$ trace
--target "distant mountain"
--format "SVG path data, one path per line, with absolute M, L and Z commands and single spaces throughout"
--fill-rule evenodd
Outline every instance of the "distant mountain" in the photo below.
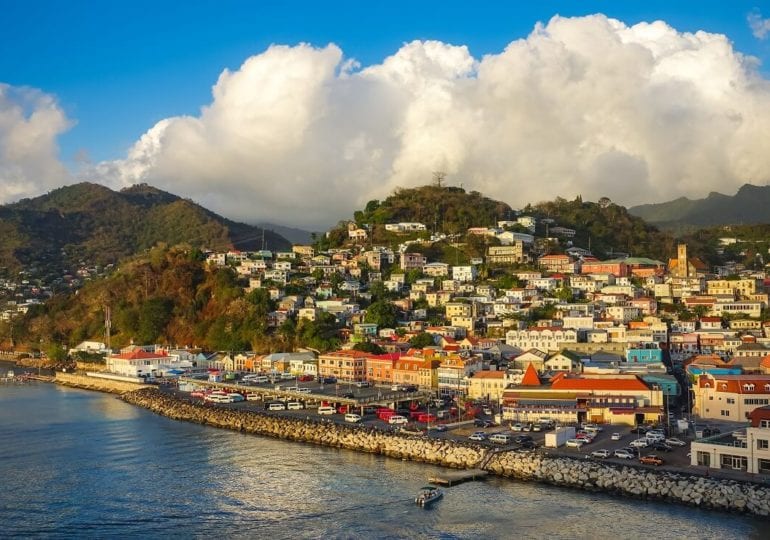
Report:
M 646 220 L 662 228 L 681 232 L 703 227 L 720 225 L 770 223 L 770 186 L 760 186 L 744 184 L 734 196 L 713 192 L 703 199 L 692 200 L 684 197 L 663 203 L 642 205 L 629 208 L 629 212 Z
M 141 252 L 159 243 L 173 245 L 185 243 L 197 248 L 250 250 L 262 248 L 263 229 L 228 220 L 188 200 L 144 184 L 136 185 L 117 192 L 98 184 L 81 183 L 54 190 L 45 195 L 0 207 L 0 265 L 10 269 L 50 267 L 55 272 L 82 262 L 104 265 Z M 264 243 L 268 249 L 289 249 L 291 242 L 271 231 L 264 231 Z
M 312 232 L 301 229 L 278 225 L 270 223 L 259 223 L 255 225 L 267 230 L 275 232 L 288 240 L 294 244 L 308 244 L 312 243 Z

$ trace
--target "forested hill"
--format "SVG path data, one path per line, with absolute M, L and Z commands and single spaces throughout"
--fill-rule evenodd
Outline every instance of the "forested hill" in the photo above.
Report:
M 125 261 L 106 278 L 89 282 L 75 295 L 57 295 L 44 305 L 35 306 L 24 317 L 14 321 L 13 335 L 17 343 L 62 343 L 73 345 L 85 339 L 103 340 L 105 307 L 110 306 L 112 314 L 112 347 L 119 348 L 132 342 L 194 345 L 211 350 L 242 350 L 270 347 L 271 341 L 266 338 L 267 314 L 275 307 L 265 289 L 246 294 L 232 268 L 208 266 L 198 250 L 177 246 L 171 248 L 157 247 L 142 255 Z
M 199 248 L 248 250 L 262 248 L 263 229 L 228 220 L 190 201 L 144 184 L 136 185 L 118 192 L 97 184 L 81 183 L 56 189 L 45 195 L 0 207 L 0 265 L 14 270 L 29 267 L 66 268 L 83 261 L 89 264 L 108 264 L 143 251 L 159 243 L 171 245 L 183 243 Z M 269 249 L 287 249 L 291 245 L 285 238 L 269 230 L 264 232 L 264 244 Z
M 542 218 L 550 218 L 559 226 L 575 229 L 576 234 L 572 241 L 577 246 L 588 248 L 599 257 L 612 256 L 612 252 L 621 252 L 641 257 L 649 257 L 661 260 L 667 260 L 675 250 L 675 239 L 670 235 L 647 223 L 641 218 L 631 215 L 625 207 L 614 204 L 608 199 L 604 198 L 597 202 L 585 202 L 579 197 L 571 201 L 560 198 L 550 201 L 527 206 L 523 212 Z M 542 230 L 543 235 L 548 231 Z
M 760 186 L 744 184 L 733 197 L 712 191 L 706 198 L 694 200 L 682 197 L 665 203 L 641 205 L 630 208 L 629 212 L 663 228 L 679 232 L 688 231 L 709 226 L 739 224 L 770 223 L 770 186 Z

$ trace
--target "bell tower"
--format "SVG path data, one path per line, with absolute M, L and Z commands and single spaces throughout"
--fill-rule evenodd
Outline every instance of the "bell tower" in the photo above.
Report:
M 689 264 L 687 254 L 687 248 L 686 244 L 679 244 L 677 250 L 677 277 L 689 277 Z

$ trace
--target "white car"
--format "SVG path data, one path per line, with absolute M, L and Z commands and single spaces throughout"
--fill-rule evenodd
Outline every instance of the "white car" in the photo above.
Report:
M 639 448 L 645 448 L 648 446 L 649 442 L 648 440 L 642 439 L 637 439 L 629 443 L 629 446 Z
M 568 447 L 581 448 L 585 443 L 586 445 L 586 441 L 582 439 L 568 439 L 565 444 Z
M 665 440 L 665 443 L 671 446 L 686 446 L 687 443 L 677 438 L 670 438 Z
M 596 450 L 590 453 L 592 457 L 601 458 L 606 458 L 610 457 L 611 453 L 609 450 L 605 449 L 599 449 L 601 450 Z
M 618 450 L 614 452 L 614 457 L 620 458 L 623 459 L 634 459 L 635 457 L 634 455 L 629 452 L 625 450 Z
M 621 434 L 616 432 L 617 433 L 612 433 L 611 438 L 611 440 L 616 441 L 620 440 L 622 438 Z
M 511 429 L 512 431 L 519 432 L 523 431 L 523 427 L 522 424 L 518 423 L 513 425 L 512 424 Z
M 406 417 L 398 415 L 393 415 L 388 419 L 388 423 L 392 425 L 402 424 L 406 424 L 408 423 L 408 419 Z
M 287 409 L 290 410 L 300 410 L 304 409 L 304 404 L 301 402 L 292 401 L 287 403 Z
M 471 440 L 476 441 L 483 441 L 487 439 L 486 433 L 482 432 L 476 432 L 469 436 L 470 441 Z

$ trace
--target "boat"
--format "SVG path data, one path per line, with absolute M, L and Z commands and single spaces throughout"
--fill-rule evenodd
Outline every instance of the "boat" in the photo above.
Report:
M 426 507 L 430 505 L 434 502 L 439 499 L 443 496 L 443 491 L 439 488 L 432 486 L 423 486 L 415 499 L 415 503 L 419 506 Z

